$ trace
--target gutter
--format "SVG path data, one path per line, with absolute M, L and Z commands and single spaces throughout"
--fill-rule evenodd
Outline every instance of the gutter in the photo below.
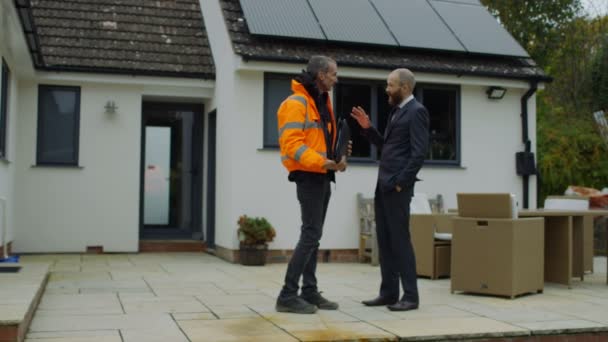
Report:
M 530 87 L 526 93 L 522 96 L 521 101 L 522 138 L 522 141 L 524 145 L 524 152 L 516 152 L 516 172 L 523 177 L 523 209 L 529 209 L 529 176 L 537 174 L 535 163 L 534 154 L 531 150 L 531 142 L 529 138 L 528 125 L 528 102 L 531 97 L 537 90 L 538 82 L 535 80 L 530 81 Z
M 392 70 L 399 67 L 406 67 L 415 72 L 424 72 L 448 75 L 489 77 L 516 80 L 523 80 L 537 84 L 540 82 L 552 82 L 553 78 L 549 76 L 537 74 L 526 75 L 522 74 L 517 75 L 484 71 L 475 71 L 463 69 L 437 68 L 423 68 L 413 65 L 381 65 L 372 63 L 360 62 L 362 63 L 344 62 L 337 61 L 340 66 L 346 66 L 358 68 L 367 68 L 383 70 Z M 250 61 L 272 62 L 295 63 L 306 63 L 307 59 L 301 57 L 279 56 L 258 56 L 246 55 L 237 53 L 245 62 Z

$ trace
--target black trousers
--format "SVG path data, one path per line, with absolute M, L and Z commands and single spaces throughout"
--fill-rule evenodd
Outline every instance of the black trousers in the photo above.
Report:
M 409 228 L 410 204 L 413 193 L 413 189 L 404 190 L 400 192 L 393 191 L 389 192 L 382 192 L 377 188 L 375 194 L 375 218 L 382 280 L 380 290 L 381 297 L 396 301 L 399 297 L 399 279 L 402 284 L 404 292 L 402 299 L 414 303 L 419 303 L 415 257 L 411 241 Z
M 285 278 L 285 283 L 279 296 L 280 299 L 286 299 L 297 295 L 299 287 L 299 281 L 301 276 L 303 278 L 302 285 L 302 293 L 312 293 L 318 291 L 316 275 L 317 259 L 318 249 L 323 230 L 323 226 L 331 193 L 329 176 L 320 178 L 307 178 L 296 181 L 297 189 L 297 196 L 301 209 L 301 217 L 302 223 L 300 237 L 288 266 Z

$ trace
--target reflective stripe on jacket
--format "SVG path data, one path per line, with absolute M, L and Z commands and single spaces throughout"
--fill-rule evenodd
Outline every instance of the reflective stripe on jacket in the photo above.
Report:
M 289 172 L 297 170 L 321 173 L 328 172 L 322 167 L 327 159 L 327 155 L 324 131 L 322 127 L 322 121 L 314 100 L 308 93 L 302 84 L 292 79 L 292 91 L 295 93 L 282 102 L 277 113 L 279 143 L 282 162 Z M 332 138 L 332 145 L 336 140 L 335 121 L 331 102 L 328 96 L 327 106 L 331 119 L 327 126 Z

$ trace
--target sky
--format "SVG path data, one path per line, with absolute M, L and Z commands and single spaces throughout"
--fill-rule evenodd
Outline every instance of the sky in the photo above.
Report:
M 581 0 L 584 9 L 588 14 L 592 16 L 603 15 L 608 15 L 608 0 Z

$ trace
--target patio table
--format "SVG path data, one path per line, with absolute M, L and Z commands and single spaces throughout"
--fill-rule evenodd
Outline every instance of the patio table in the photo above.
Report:
M 519 210 L 519 217 L 543 217 L 545 222 L 545 262 L 544 273 L 545 281 L 559 283 L 571 287 L 572 277 L 580 277 L 583 281 L 586 268 L 585 261 L 593 258 L 593 242 L 588 242 L 589 238 L 584 236 L 585 225 L 592 225 L 592 217 L 599 216 L 608 216 L 608 210 L 601 210 L 597 209 L 581 210 L 537 209 L 531 210 Z M 608 269 L 607 271 L 607 285 L 608 283 Z M 608 256 L 608 245 L 606 251 Z

